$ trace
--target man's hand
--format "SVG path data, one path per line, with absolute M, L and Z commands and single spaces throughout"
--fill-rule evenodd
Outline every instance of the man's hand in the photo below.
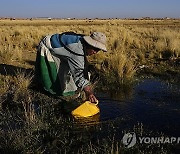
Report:
M 89 96 L 89 101 L 92 103 L 97 103 L 98 101 L 94 95 L 92 94 L 90 95 Z
M 90 86 L 86 86 L 85 88 L 84 86 L 84 91 L 86 94 L 86 96 L 91 103 L 97 103 L 98 101 L 94 95 Z

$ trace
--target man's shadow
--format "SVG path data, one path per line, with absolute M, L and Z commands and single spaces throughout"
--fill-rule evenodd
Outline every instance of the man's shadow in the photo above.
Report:
M 0 73 L 1 75 L 10 76 L 17 76 L 15 75 L 19 72 L 22 72 L 26 74 L 24 75 L 33 75 L 34 71 L 34 70 L 30 68 L 28 69 L 16 66 L 5 64 L 0 64 Z
M 0 75 L 15 77 L 16 77 L 20 74 L 22 73 L 24 76 L 25 77 L 29 77 L 31 78 L 31 82 L 29 88 L 32 90 L 36 91 L 41 92 L 42 90 L 41 86 L 38 84 L 35 73 L 35 67 L 33 68 L 29 68 L 27 69 L 22 67 L 16 66 L 5 64 L 0 64 Z
M 47 95 L 48 96 L 55 98 L 60 98 L 55 95 L 51 94 L 45 90 L 44 89 L 40 83 L 40 82 L 35 72 L 35 63 L 32 64 L 34 64 L 34 68 L 29 68 L 27 69 L 22 67 L 16 66 L 5 64 L 0 64 L 0 75 L 9 76 L 15 77 L 18 75 L 16 74 L 22 73 L 26 76 L 27 76 L 31 77 L 32 75 L 32 79 L 30 84 L 29 89 L 34 90 L 32 91 Z
M 25 76 L 32 77 L 32 79 L 29 87 L 27 87 L 38 95 L 34 97 L 38 97 L 46 95 L 49 96 L 53 97 L 51 96 L 54 96 L 48 93 L 48 92 L 44 90 L 37 80 L 36 78 L 37 78 L 35 74 L 35 66 L 34 64 L 34 68 L 29 68 L 27 69 L 22 67 L 10 65 L 8 64 L 0 64 L 0 75 L 7 76 L 15 77 L 19 74 L 23 73 Z

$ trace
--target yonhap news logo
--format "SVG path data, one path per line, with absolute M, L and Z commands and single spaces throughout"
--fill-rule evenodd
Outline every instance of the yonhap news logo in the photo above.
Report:
M 135 145 L 136 143 L 136 134 L 132 132 L 130 133 L 124 134 L 123 139 L 122 140 L 124 145 L 128 148 L 129 148 Z
M 136 143 L 145 144 L 172 144 L 174 143 L 179 144 L 180 142 L 180 137 L 146 137 L 148 136 L 144 137 L 137 137 L 135 133 L 133 132 L 128 133 L 124 134 L 123 139 L 122 137 L 122 141 L 126 148 L 130 148 L 134 146 Z

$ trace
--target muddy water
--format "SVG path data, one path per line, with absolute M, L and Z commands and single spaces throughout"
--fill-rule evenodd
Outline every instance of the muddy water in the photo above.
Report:
M 176 136 L 180 136 L 180 88 L 176 85 L 171 84 L 155 79 L 146 79 L 141 81 L 135 86 L 130 88 L 126 93 L 122 92 L 119 92 L 115 94 L 110 94 L 110 92 L 107 94 L 99 94 L 98 100 L 100 101 L 99 106 L 101 111 L 99 117 L 95 117 L 95 119 L 99 118 L 99 122 L 102 123 L 109 121 L 114 121 L 112 122 L 121 121 L 117 123 L 119 123 L 118 129 L 124 129 L 132 127 L 138 123 L 142 123 L 144 127 L 152 131 L 156 131 L 161 132 L 167 135 Z M 89 120 L 89 124 L 94 121 Z

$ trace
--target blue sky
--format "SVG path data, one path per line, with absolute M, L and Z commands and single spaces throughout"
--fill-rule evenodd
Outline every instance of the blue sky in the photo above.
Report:
M 79 18 L 118 18 L 136 18 L 149 16 L 150 17 L 169 17 L 180 18 L 180 0 L 1 0 L 0 5 L 0 17 L 30 17 L 28 18 L 35 17 L 48 17 L 69 18 L 67 17 L 74 18 L 72 17 Z

